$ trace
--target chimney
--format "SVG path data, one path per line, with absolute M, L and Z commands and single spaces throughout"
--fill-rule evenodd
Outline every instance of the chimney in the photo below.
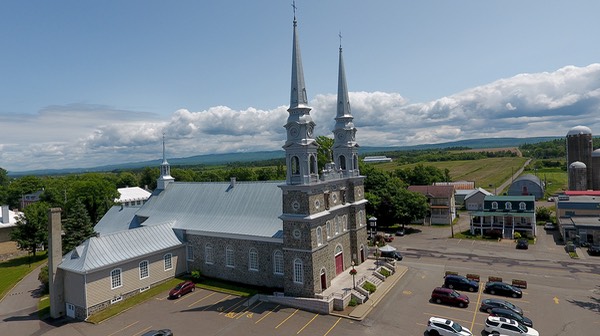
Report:
M 236 181 L 236 177 L 231 177 L 230 180 L 230 188 L 233 188 L 235 185 Z
M 7 205 L 2 205 L 2 224 L 8 224 L 10 223 L 9 206 Z
M 48 258 L 49 280 L 50 304 L 50 314 L 52 318 L 58 318 L 64 315 L 65 309 L 63 277 L 62 271 L 59 273 L 58 266 L 62 260 L 61 208 L 52 208 L 48 210 L 48 233 L 49 239 Z

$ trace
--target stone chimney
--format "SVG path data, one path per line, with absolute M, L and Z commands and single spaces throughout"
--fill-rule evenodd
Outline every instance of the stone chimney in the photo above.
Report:
M 2 224 L 8 224 L 10 223 L 9 206 L 7 205 L 2 205 Z
M 48 210 L 48 228 L 49 240 L 48 257 L 49 279 L 50 305 L 50 314 L 52 318 L 58 318 L 65 315 L 65 306 L 63 280 L 63 273 L 57 269 L 62 260 L 61 210 L 61 208 L 52 208 Z
M 236 181 L 236 177 L 231 177 L 230 180 L 230 188 L 231 188 L 235 187 Z

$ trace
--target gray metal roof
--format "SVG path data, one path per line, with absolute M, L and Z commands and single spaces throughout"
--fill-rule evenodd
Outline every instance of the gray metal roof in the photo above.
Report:
M 282 214 L 282 192 L 279 186 L 282 182 L 236 182 L 232 184 L 228 182 L 218 183 L 176 182 L 168 184 L 165 190 L 152 196 L 140 209 L 135 215 L 148 218 L 142 222 L 143 226 L 161 225 L 167 223 L 172 223 L 174 229 L 194 230 L 206 232 L 278 238 L 282 237 L 283 224 L 280 218 Z
M 110 208 L 109 210 L 96 225 L 94 229 L 98 234 L 103 235 L 126 230 L 139 226 L 135 213 L 141 208 L 139 207 L 125 207 L 118 205 Z
M 84 274 L 88 272 L 110 266 L 116 266 L 120 263 L 132 259 L 155 253 L 162 250 L 182 245 L 182 243 L 175 233 L 171 225 L 167 224 L 147 227 L 141 227 L 132 229 L 90 238 L 73 250 L 64 256 L 59 268 L 66 270 Z

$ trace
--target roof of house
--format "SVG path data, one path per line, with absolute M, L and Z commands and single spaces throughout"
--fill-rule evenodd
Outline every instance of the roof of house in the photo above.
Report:
M 564 193 L 569 196 L 600 196 L 600 190 L 587 190 L 583 191 L 567 190 L 569 191 L 565 191 Z
M 420 193 L 429 197 L 440 198 L 451 198 L 454 194 L 454 186 L 443 186 L 421 185 L 412 185 L 408 187 L 408 191 L 416 192 Z
M 103 235 L 126 230 L 140 226 L 139 222 L 135 216 L 136 213 L 141 207 L 124 207 L 120 205 L 117 205 L 110 208 L 108 211 L 95 226 L 94 229 L 98 234 Z
M 120 197 L 114 201 L 117 202 L 122 203 L 134 201 L 140 201 L 147 200 L 151 196 L 151 192 L 139 187 L 128 187 L 124 188 L 119 188 L 117 189 L 120 195 Z
M 280 218 L 282 211 L 282 191 L 279 187 L 282 182 L 225 182 L 201 183 L 175 182 L 168 184 L 165 190 L 152 196 L 138 211 L 136 215 L 144 218 L 141 225 L 148 226 L 172 223 L 174 229 L 194 230 L 209 233 L 220 233 L 277 238 L 283 238 L 283 224 Z
M 493 194 L 482 188 L 478 188 L 474 190 L 471 190 L 469 194 L 465 196 L 465 200 L 470 198 L 480 193 L 484 194 L 485 196 L 489 196 L 493 195 Z
M 493 195 L 489 195 L 485 197 L 485 201 L 495 201 L 499 202 L 514 201 L 524 201 L 535 202 L 535 196 L 513 196 L 499 195 L 495 196 Z
M 182 245 L 182 243 L 175 233 L 170 224 L 161 225 L 146 227 L 141 227 L 132 229 L 90 238 L 64 256 L 59 268 L 69 271 L 84 274 L 88 272 L 110 266 L 115 266 L 122 262 L 154 253 L 170 248 L 176 247 Z
M 524 181 L 528 181 L 536 184 L 540 186 L 541 187 L 542 186 L 542 182 L 537 176 L 530 174 L 526 174 L 520 176 L 513 181 L 513 184 L 517 182 Z

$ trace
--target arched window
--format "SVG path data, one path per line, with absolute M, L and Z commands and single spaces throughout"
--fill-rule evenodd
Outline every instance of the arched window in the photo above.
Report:
M 340 155 L 338 161 L 338 165 L 340 169 L 345 170 L 346 170 L 346 159 L 344 155 Z
M 322 229 L 321 227 L 317 227 L 316 231 L 317 241 L 317 245 L 319 246 L 323 244 L 322 233 Z
M 364 225 L 363 216 L 363 210 L 360 210 L 358 214 L 359 219 L 358 217 L 359 226 L 363 226 Z
M 505 209 L 507 210 L 511 210 L 512 208 L 512 203 L 510 202 L 506 202 L 505 205 Z
M 334 227 L 335 235 L 339 234 L 339 221 L 338 217 L 335 217 L 334 220 Z
M 300 169 L 299 158 L 296 156 L 292 156 L 291 161 L 291 170 L 292 174 L 296 175 L 300 174 Z
M 164 270 L 167 271 L 172 269 L 172 254 L 168 253 L 169 254 L 164 255 Z
M 258 271 L 258 253 L 256 249 L 255 248 L 251 248 L 249 251 L 249 270 L 256 271 Z
M 121 287 L 122 285 L 121 269 L 115 269 L 110 272 L 111 277 L 111 289 L 113 289 Z
M 342 217 L 343 231 L 347 231 L 347 215 L 343 215 Z
M 329 219 L 326 223 L 326 232 L 327 238 L 330 238 L 331 236 L 331 222 Z
M 149 277 L 149 265 L 148 261 L 145 260 L 139 263 L 139 272 L 140 280 Z
M 213 255 L 213 248 L 212 244 L 209 243 L 205 245 L 205 263 L 208 264 L 213 264 L 214 260 Z
M 235 267 L 234 258 L 234 249 L 229 246 L 226 247 L 225 256 L 226 266 L 229 267 Z
M 342 247 L 341 245 L 337 245 L 335 249 L 335 254 L 333 255 L 338 255 L 342 253 L 343 251 Z
M 316 159 L 314 155 L 310 155 L 309 157 L 310 165 L 310 174 L 316 174 L 318 170 Z
M 358 168 L 358 159 L 357 155 L 354 155 L 353 158 L 353 170 L 357 170 Z
M 299 284 L 303 284 L 303 264 L 301 260 L 299 259 L 295 259 L 294 262 L 294 273 L 293 280 L 294 282 Z
M 494 201 L 491 205 L 492 205 L 492 209 L 498 209 L 498 203 Z
M 280 250 L 276 250 L 273 255 L 274 269 L 274 274 L 282 275 L 284 271 L 283 268 L 283 254 Z
M 519 210 L 526 210 L 526 203 L 524 202 L 520 202 L 519 205 Z

